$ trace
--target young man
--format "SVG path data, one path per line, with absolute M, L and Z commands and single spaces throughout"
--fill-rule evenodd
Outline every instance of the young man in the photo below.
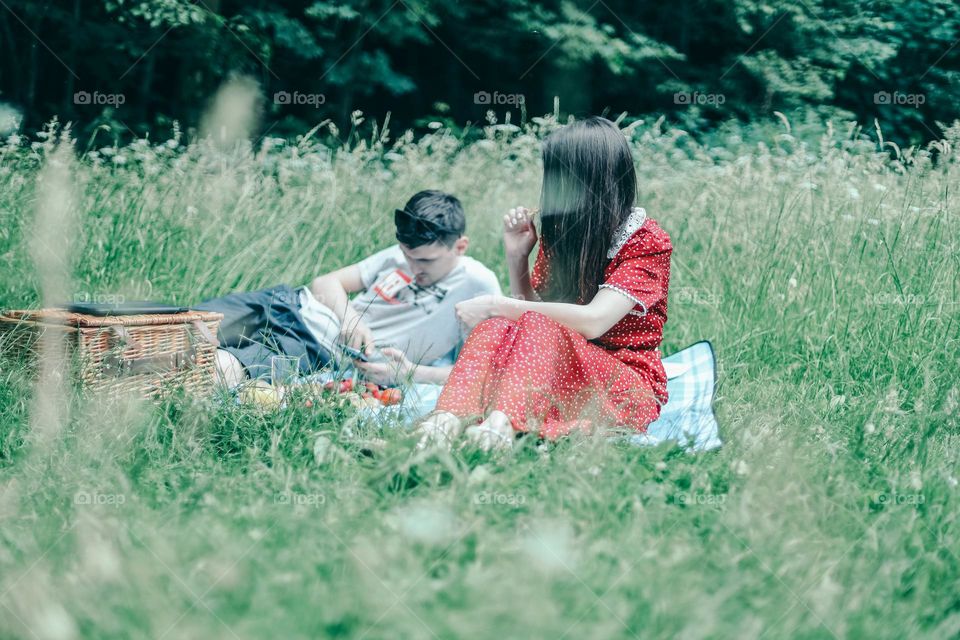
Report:
M 225 313 L 220 332 L 221 345 L 216 358 L 222 381 L 232 387 L 247 377 L 270 377 L 273 355 L 298 357 L 300 372 L 314 371 L 334 360 L 344 345 L 360 351 L 374 362 L 353 361 L 369 380 L 386 385 L 406 380 L 444 384 L 456 353 L 465 338 L 465 328 L 457 321 L 455 304 L 483 294 L 501 294 L 497 278 L 488 268 L 465 254 L 469 244 L 462 205 L 456 197 L 437 190 L 417 192 L 394 216 L 398 243 L 361 261 L 315 278 L 309 286 L 295 289 L 282 285 L 256 292 L 234 294 L 202 303 L 195 308 Z

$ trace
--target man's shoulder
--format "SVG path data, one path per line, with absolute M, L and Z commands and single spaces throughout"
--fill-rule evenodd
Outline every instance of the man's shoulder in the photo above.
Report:
M 399 245 L 394 244 L 372 254 L 364 258 L 356 264 L 359 268 L 362 282 L 365 288 L 370 287 L 384 271 L 391 271 L 404 264 L 403 255 Z

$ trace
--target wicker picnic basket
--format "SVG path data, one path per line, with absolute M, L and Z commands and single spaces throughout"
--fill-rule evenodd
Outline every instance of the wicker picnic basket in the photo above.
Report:
M 57 309 L 0 312 L 0 350 L 5 356 L 34 360 L 42 335 L 49 331 L 61 331 L 67 348 L 65 353 L 75 364 L 80 382 L 84 388 L 109 393 L 132 393 L 146 397 L 157 397 L 174 388 L 182 388 L 192 393 L 205 394 L 214 389 L 216 338 L 222 314 L 210 312 L 192 311 L 177 313 L 116 316 L 93 316 Z

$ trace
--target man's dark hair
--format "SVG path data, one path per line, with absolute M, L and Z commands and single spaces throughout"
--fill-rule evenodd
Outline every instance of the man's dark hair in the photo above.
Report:
M 464 210 L 460 202 L 455 196 L 436 190 L 425 190 L 417 193 L 410 198 L 402 210 L 397 210 L 395 214 L 396 232 L 396 239 L 410 248 L 414 248 L 436 242 L 441 242 L 449 248 L 464 234 L 466 227 Z

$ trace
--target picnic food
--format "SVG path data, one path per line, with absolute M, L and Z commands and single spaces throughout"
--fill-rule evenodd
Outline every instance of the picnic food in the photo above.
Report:
M 280 406 L 281 398 L 280 391 L 267 382 L 262 380 L 254 380 L 240 391 L 240 401 L 246 404 L 254 404 L 263 408 L 275 408 Z
M 308 396 L 301 404 L 308 408 L 315 407 L 319 394 L 330 393 L 357 408 L 375 408 L 399 404 L 402 400 L 402 391 L 398 388 L 382 388 L 370 382 L 360 383 L 351 378 L 338 381 L 328 381 L 322 385 L 315 383 L 301 385 L 295 388 Z M 278 408 L 283 404 L 284 396 L 282 391 L 264 380 L 251 380 L 239 391 L 239 400 L 243 403 L 256 405 L 262 408 Z
M 382 391 L 379 398 L 381 403 L 386 406 L 398 404 L 402 401 L 402 394 L 400 388 L 387 388 Z
M 365 406 L 371 407 L 396 405 L 402 401 L 402 391 L 396 387 L 387 388 L 381 387 L 371 382 L 360 383 L 352 379 L 345 379 L 339 382 L 329 381 L 322 386 L 325 391 L 335 391 L 339 394 L 343 394 L 355 397 Z M 361 405 L 351 397 L 351 401 L 357 406 Z

